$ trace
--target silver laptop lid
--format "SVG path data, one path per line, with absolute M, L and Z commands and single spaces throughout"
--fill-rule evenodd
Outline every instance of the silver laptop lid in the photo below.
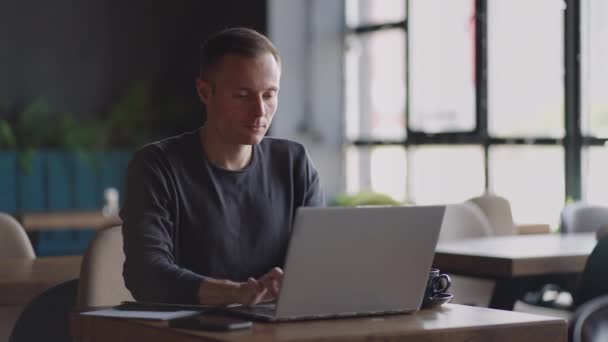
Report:
M 420 308 L 446 206 L 411 206 L 405 207 L 310 208 L 300 208 L 297 212 L 286 260 L 284 279 L 275 314 L 277 318 L 314 317 L 401 311 L 414 311 Z

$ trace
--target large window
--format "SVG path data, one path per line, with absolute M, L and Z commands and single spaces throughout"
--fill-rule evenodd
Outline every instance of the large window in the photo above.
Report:
M 372 33 L 359 37 L 354 37 L 348 41 L 348 51 L 346 55 L 346 89 L 347 95 L 346 110 L 347 116 L 346 120 L 347 136 L 352 139 L 362 138 L 373 139 L 403 139 L 405 135 L 405 119 L 403 115 L 405 106 L 404 96 L 405 92 L 405 36 L 402 29 L 393 29 Z
M 489 183 L 493 192 L 509 198 L 516 221 L 520 223 L 549 223 L 555 227 L 558 223 L 559 213 L 565 203 L 564 164 L 564 155 L 562 146 L 516 145 L 495 145 L 490 147 L 489 156 Z
M 608 181 L 607 177 L 608 173 L 608 146 L 589 146 L 584 149 L 583 160 L 583 176 L 584 181 L 583 188 L 583 197 L 589 202 L 608 206 Z
M 387 194 L 396 199 L 402 200 L 406 198 L 407 184 L 406 186 L 407 172 L 407 162 L 405 150 L 402 146 L 380 146 L 368 148 L 359 148 L 349 147 L 346 154 L 347 174 L 347 192 L 354 193 L 361 191 L 370 190 Z M 361 184 L 369 184 L 365 187 L 361 187 Z
M 423 204 L 460 202 L 488 190 L 508 198 L 511 202 L 515 221 L 523 223 L 548 223 L 557 228 L 560 211 L 566 201 L 581 199 L 596 203 L 608 204 L 608 182 L 604 181 L 608 168 L 608 86 L 608 3 L 603 0 L 516 0 L 502 1 L 472 0 L 346 0 L 347 18 L 345 85 L 348 192 L 371 190 L 387 193 L 397 199 Z
M 564 88 L 563 75 L 564 71 L 563 34 L 564 30 L 563 19 L 563 0 L 509 0 L 509 1 L 488 1 L 487 43 L 488 47 L 488 129 L 491 136 L 504 137 L 564 137 Z
M 411 159 L 411 190 L 409 194 L 415 203 L 424 204 L 459 202 L 467 198 L 473 197 L 483 192 L 485 181 L 483 165 L 484 160 L 483 151 L 480 146 L 456 145 L 449 146 L 443 145 L 421 145 L 410 147 Z
M 582 2 L 582 38 L 581 42 L 582 48 L 582 104 L 583 108 L 582 115 L 582 127 L 585 135 L 602 138 L 608 138 L 608 22 L 608 3 L 604 0 L 587 0 Z
M 601 0 L 586 0 L 581 2 L 581 105 L 581 126 L 583 138 L 582 170 L 581 174 L 583 182 L 582 196 L 587 202 L 608 205 L 608 182 L 606 178 L 608 171 L 608 65 L 608 15 L 608 2 Z
M 408 22 L 409 50 L 410 118 L 411 130 L 433 133 L 446 132 L 467 132 L 475 129 L 475 60 L 474 47 L 475 41 L 474 2 L 467 0 L 426 0 L 424 1 L 410 1 Z

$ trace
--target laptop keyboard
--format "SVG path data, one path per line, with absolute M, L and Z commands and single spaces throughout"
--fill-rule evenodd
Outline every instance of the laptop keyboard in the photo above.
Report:
M 238 313 L 242 313 L 251 316 L 256 316 L 273 317 L 275 313 L 275 307 L 274 303 L 267 303 L 263 304 L 260 304 L 252 306 L 242 306 L 231 308 L 230 311 Z
M 255 306 L 249 307 L 247 311 L 251 312 L 255 314 L 269 315 L 273 315 L 275 311 L 275 306 L 273 305 L 271 306 L 262 305 L 258 306 Z

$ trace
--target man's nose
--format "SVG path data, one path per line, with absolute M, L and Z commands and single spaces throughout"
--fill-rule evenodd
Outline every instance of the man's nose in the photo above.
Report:
M 260 117 L 265 116 L 265 110 L 266 112 L 264 100 L 262 96 L 257 96 L 254 101 L 252 105 L 252 114 L 257 117 Z

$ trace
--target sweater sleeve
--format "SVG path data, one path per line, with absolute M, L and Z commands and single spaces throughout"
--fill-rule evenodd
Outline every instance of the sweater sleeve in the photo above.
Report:
M 159 148 L 154 146 L 148 146 L 137 152 L 127 168 L 125 200 L 120 213 L 123 224 L 123 232 L 125 259 L 123 274 L 126 286 L 136 300 L 142 301 L 176 303 L 197 303 L 197 294 L 203 277 L 175 264 L 175 242 L 178 234 L 175 222 L 177 210 L 175 187 L 172 182 L 168 162 Z
M 321 187 L 320 181 L 319 174 L 310 158 L 306 152 L 305 174 L 306 182 L 306 186 L 304 199 L 303 206 L 314 207 L 321 207 L 325 206 L 325 201 L 324 194 Z

